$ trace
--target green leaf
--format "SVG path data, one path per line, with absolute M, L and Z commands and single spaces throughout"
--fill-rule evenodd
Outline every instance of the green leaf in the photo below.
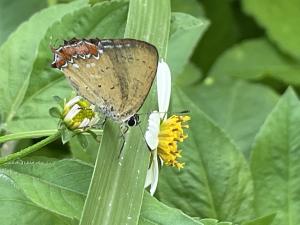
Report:
M 265 78 L 266 77 L 270 77 L 281 81 L 290 84 L 300 85 L 299 72 L 300 74 L 300 64 L 296 62 L 290 58 L 280 53 L 268 40 L 264 39 L 254 39 L 245 41 L 240 44 L 238 44 L 225 52 L 218 60 L 214 65 L 210 72 L 210 75 L 217 76 L 229 76 L 238 77 L 246 79 L 252 79 L 256 80 Z
M 1 17 L 0 24 L 0 45 L 6 40 L 10 33 L 14 31 L 20 23 L 21 23 L 26 20 L 34 13 L 38 11 L 47 6 L 47 1 L 45 0 L 35 0 L 19 1 L 3 0 L 1 1 L 0 2 L 0 13 Z
M 255 208 L 259 216 L 276 212 L 276 217 L 273 224 L 278 225 L 286 224 L 287 225 L 295 225 L 300 223 L 300 217 L 298 212 L 300 199 L 300 189 L 298 184 L 300 181 L 300 169 L 299 165 L 300 149 L 300 106 L 298 98 L 292 89 L 288 89 L 265 122 L 256 138 L 251 159 L 251 168 L 254 180 L 255 194 Z
M 214 225 L 218 224 L 218 220 L 214 219 L 207 218 L 205 219 L 199 219 L 199 222 L 200 220 L 203 224 L 204 222 L 204 225 Z
M 86 149 L 88 146 L 89 145 L 87 137 L 81 133 L 80 133 L 76 135 L 79 143 L 83 149 Z
M 62 97 L 57 96 L 53 96 L 54 101 L 63 108 L 64 104 L 64 99 L 60 98 Z
M 1 191 L 0 196 L 0 215 L 1 221 L 6 221 L 6 224 L 15 224 L 15 220 L 21 225 L 26 225 L 30 224 L 37 225 L 43 224 L 50 225 L 64 225 L 75 224 L 74 218 L 80 217 L 85 195 L 87 191 L 93 168 L 90 166 L 74 160 L 62 160 L 60 161 L 46 161 L 42 162 L 28 161 L 21 161 L 3 165 L 0 170 L 0 185 Z
M 108 120 L 105 126 L 100 148 L 98 153 L 93 176 L 88 196 L 86 200 L 81 220 L 79 225 L 108 224 L 118 224 L 125 223 L 129 225 L 133 225 L 137 224 L 141 206 L 144 189 L 145 178 L 149 160 L 149 152 L 139 127 L 134 127 L 128 130 L 126 134 L 121 134 L 119 124 L 112 121 Z M 169 34 L 170 14 L 170 6 L 169 1 L 153 0 L 131 0 L 130 3 L 126 28 L 124 36 L 126 37 L 144 40 L 153 44 L 157 47 L 160 57 L 165 59 Z M 156 97 L 153 89 L 142 107 L 142 112 L 149 112 L 154 105 Z M 141 124 L 143 130 L 147 124 Z
M 206 30 L 209 24 L 208 20 L 204 18 L 196 18 L 190 15 L 182 13 L 172 13 L 172 24 L 170 32 L 170 39 L 168 49 L 168 53 L 167 60 L 171 69 L 174 74 L 178 74 L 181 73 L 184 67 L 187 63 L 197 43 L 202 36 Z
M 248 159 L 252 144 L 255 136 L 263 122 L 278 100 L 277 94 L 269 88 L 259 84 L 253 84 L 240 80 L 227 77 L 223 74 L 217 77 L 209 77 L 199 86 L 183 87 L 187 94 L 194 102 L 198 106 L 218 124 L 222 128 L 226 131 L 239 147 Z M 186 109 L 190 109 L 188 105 Z
M 53 107 L 49 109 L 49 113 L 52 117 L 57 118 L 61 118 L 62 116 L 62 114 L 60 110 L 56 107 Z
M 188 134 L 189 136 L 179 148 L 183 150 L 181 161 L 186 163 L 185 168 L 179 171 L 170 167 L 163 167 L 160 174 L 158 194 L 159 199 L 169 205 L 180 209 L 189 215 L 204 218 L 216 218 L 222 221 L 230 221 L 239 222 L 251 218 L 253 211 L 252 201 L 253 191 L 252 182 L 249 168 L 243 156 L 223 131 L 217 126 L 190 101 L 178 88 L 173 88 L 173 109 L 176 107 L 188 108 L 191 113 L 191 119 L 190 128 Z
M 184 13 L 189 14 L 195 17 L 203 17 L 205 14 L 203 7 L 197 0 L 188 0 L 184 1 L 180 0 L 171 0 L 171 6 L 172 12 L 180 12 Z
M 291 0 L 287 1 L 277 0 L 266 0 L 262 1 L 258 0 L 243 0 L 244 11 L 253 16 L 259 24 L 265 28 L 269 37 L 283 50 L 288 53 L 297 58 L 300 59 L 300 47 L 298 38 L 300 34 L 300 25 L 299 27 L 300 20 L 299 16 L 300 10 L 300 0 Z
M 235 16 L 229 1 L 209 0 L 201 0 L 201 4 L 202 4 L 206 14 L 207 19 L 210 21 L 210 25 L 203 37 L 201 41 L 197 46 L 192 58 L 193 62 L 199 67 L 202 68 L 205 73 L 209 70 L 210 67 L 219 55 L 227 48 L 233 44 L 238 40 L 238 35 L 236 21 L 234 17 Z
M 22 195 L 22 199 L 18 199 L 18 203 L 22 207 L 12 207 L 10 211 L 13 215 L 19 215 L 20 210 L 26 210 L 18 220 L 27 218 L 31 219 L 35 216 L 35 208 L 39 209 L 43 215 L 48 215 L 46 222 L 51 221 L 54 225 L 61 224 L 57 218 L 54 222 L 56 215 L 68 220 L 69 205 L 71 200 L 74 209 L 83 207 L 82 201 L 75 203 L 73 199 L 87 194 L 89 183 L 92 175 L 93 167 L 80 161 L 67 159 L 58 161 L 50 159 L 44 158 L 37 161 L 29 158 L 25 162 L 24 160 L 3 165 L 0 171 L 0 182 L 1 190 L 5 195 L 7 190 L 3 187 L 1 178 L 9 174 L 14 180 L 14 188 L 8 187 L 10 192 L 12 188 L 15 191 L 10 195 L 6 195 L 14 199 Z M 168 207 L 152 197 L 146 192 L 144 195 L 143 204 L 141 210 L 141 215 L 139 219 L 139 224 L 144 225 L 148 224 L 155 225 L 171 224 L 190 225 L 203 225 L 203 224 L 186 215 L 177 209 Z M 7 208 L 0 208 L 0 218 L 7 214 Z M 36 217 L 36 224 L 44 224 L 44 218 Z M 76 219 L 81 215 L 80 209 L 73 212 Z M 58 194 L 56 190 L 60 190 L 61 198 L 57 200 L 53 199 Z M 74 198 L 66 198 L 66 192 L 73 195 Z M 27 205 L 30 201 L 30 205 L 34 210 L 29 212 Z M 0 205 L 4 204 L 6 200 L 1 198 Z M 31 222 L 21 223 L 21 225 L 33 224 Z M 9 221 L 16 216 L 12 216 L 6 221 Z M 45 198 L 48 201 L 40 201 Z M 44 187 L 50 187 L 50 189 Z
M 241 224 L 243 225 L 269 225 L 273 224 L 274 219 L 276 215 L 276 213 L 272 213 L 272 214 L 265 216 L 249 221 L 248 221 L 244 223 Z
M 202 78 L 202 74 L 198 67 L 194 64 L 192 63 L 188 63 L 184 68 L 183 72 L 177 76 L 175 81 L 178 86 L 185 88 L 190 88 L 199 82 Z
M 218 220 L 214 219 L 202 219 L 200 220 L 203 224 L 204 225 L 233 225 L 233 223 L 229 222 L 218 222 Z
M 168 42 L 170 40 L 165 36 L 169 36 L 170 28 L 170 1 L 168 0 L 161 2 L 157 0 L 152 1 L 146 0 L 140 0 L 142 1 L 135 0 L 131 0 L 128 15 L 126 28 L 124 36 L 127 37 L 139 39 L 147 41 L 155 45 L 159 53 L 160 58 L 166 59 Z M 158 22 L 165 22 L 161 24 Z M 149 21 L 153 21 L 150 24 Z
M 153 197 L 151 197 L 149 193 L 145 192 L 144 197 L 141 213 L 139 220 L 139 225 L 145 225 L 149 224 L 158 225 L 171 225 L 169 224 L 176 225 L 203 225 L 202 223 L 198 222 L 194 219 L 183 213 L 179 210 L 174 208 L 171 208 L 165 205 L 157 200 Z
M 5 174 L 13 179 L 22 189 L 22 191 L 27 198 L 34 203 L 39 206 L 46 209 L 51 209 L 52 212 L 59 214 L 71 219 L 74 218 L 79 219 L 78 215 L 80 215 L 85 198 L 85 195 L 81 195 L 75 192 L 66 189 L 62 187 L 57 187 L 56 185 L 50 184 L 48 182 L 41 179 L 37 179 L 34 177 L 23 174 L 18 173 L 10 170 L 0 170 L 1 174 Z
M 73 157 L 81 160 L 86 162 L 94 164 L 96 159 L 97 153 L 97 151 L 99 147 L 100 142 L 95 140 L 95 138 L 90 135 L 86 135 L 87 140 L 88 142 L 88 146 L 86 147 L 84 147 L 80 144 L 78 139 L 76 138 L 71 139 L 69 143 L 70 147 L 70 151 L 72 152 Z M 98 137 L 98 139 L 101 139 L 101 137 Z
M 69 159 L 59 160 L 55 160 L 47 158 L 40 159 L 36 160 L 33 158 L 26 159 L 8 163 L 1 166 L 2 169 L 10 170 L 20 174 L 24 174 L 24 176 L 29 176 L 37 180 L 44 181 L 55 186 L 64 188 L 80 194 L 86 195 L 89 185 L 93 170 L 93 166 L 78 160 Z
M 108 0 L 89 0 L 89 5 L 90 3 L 93 7 L 94 4 L 100 3 L 106 1 L 110 1 Z
M 63 144 L 65 144 L 69 142 L 72 138 L 74 136 L 74 132 L 65 127 L 64 126 L 61 130 L 61 139 Z

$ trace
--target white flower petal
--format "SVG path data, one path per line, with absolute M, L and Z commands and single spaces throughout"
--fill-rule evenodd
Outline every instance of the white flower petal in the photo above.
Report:
M 168 110 L 169 106 L 171 91 L 171 73 L 168 64 L 163 61 L 159 62 L 156 75 L 157 79 L 157 90 L 158 100 L 159 112 L 163 112 L 161 114 L 161 119 L 164 119 Z
M 157 154 L 157 150 L 156 150 L 154 151 L 153 152 L 153 160 L 149 169 L 148 169 L 145 183 L 145 187 L 148 187 L 150 184 L 150 194 L 153 196 L 156 190 L 158 183 L 159 170 L 158 163 Z
M 100 121 L 99 116 L 98 118 L 96 114 L 95 117 L 92 118 L 89 124 L 90 127 L 98 123 L 99 119 Z
M 90 119 L 86 118 L 84 118 L 84 119 L 81 123 L 78 128 L 84 128 L 88 126 L 90 122 Z
M 75 104 L 70 110 L 64 118 L 65 121 L 69 121 L 73 119 L 81 110 L 81 107 L 77 104 Z
M 153 180 L 150 187 L 150 194 L 153 196 L 156 190 L 158 183 L 159 170 L 158 165 L 157 155 L 157 151 L 154 151 L 153 158 Z
M 158 144 L 158 136 L 160 128 L 160 117 L 158 112 L 155 111 L 150 114 L 148 122 L 148 126 L 147 130 L 145 134 L 145 139 L 148 145 L 151 150 L 155 150 L 157 148 Z
M 73 98 L 65 104 L 65 107 L 71 107 L 82 99 L 82 97 L 81 96 L 77 96 Z
M 153 181 L 153 176 L 154 174 L 153 169 L 154 169 L 153 165 L 153 161 L 152 160 L 150 168 L 147 170 L 146 178 L 144 188 L 148 188 L 146 187 L 150 186 Z

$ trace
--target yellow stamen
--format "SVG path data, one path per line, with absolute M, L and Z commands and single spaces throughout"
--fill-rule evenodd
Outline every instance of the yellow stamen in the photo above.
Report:
M 79 109 L 80 111 L 70 119 L 65 119 L 64 121 L 68 128 L 72 130 L 79 128 L 80 125 L 85 118 L 91 120 L 95 117 L 95 113 L 91 107 L 91 104 L 87 101 L 82 99 L 82 100 L 76 102 L 75 101 L 73 105 L 69 106 L 66 103 L 63 110 L 63 116 L 64 118 L 76 103 L 80 108 Z
M 158 149 L 157 147 L 158 154 L 162 160 L 163 160 L 165 165 L 176 167 L 180 169 L 184 167 L 184 163 L 181 163 L 177 161 L 181 156 L 181 152 L 177 147 L 177 143 L 182 141 L 188 137 L 187 135 L 183 133 L 183 129 L 185 128 L 189 128 L 189 126 L 185 124 L 184 123 L 189 120 L 190 120 L 190 117 L 185 115 L 183 116 L 174 115 L 169 118 L 161 123 L 160 128 L 160 132 L 158 136 L 159 140 Z

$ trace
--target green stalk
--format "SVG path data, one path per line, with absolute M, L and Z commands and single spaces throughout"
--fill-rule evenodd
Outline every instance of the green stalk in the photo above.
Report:
M 138 224 L 138 220 L 142 203 L 146 173 L 149 163 L 149 158 L 150 154 L 143 136 L 147 125 L 147 116 L 141 116 L 141 123 L 142 133 L 139 127 L 133 127 L 129 129 L 125 136 L 125 144 L 121 153 L 122 137 L 119 125 L 111 121 L 107 121 L 104 130 L 102 141 L 98 153 L 90 186 L 80 222 L 80 225 L 117 225 L 121 224 L 132 225 Z M 129 4 L 129 11 L 125 33 L 125 37 L 143 40 L 153 44 L 158 48 L 161 59 L 166 57 L 170 21 L 170 0 L 131 0 Z M 148 96 L 146 101 L 143 106 L 141 112 L 150 112 L 157 109 L 157 99 L 154 86 Z
M 0 158 L 0 165 L 12 160 L 15 160 L 24 157 L 29 154 L 34 152 L 42 148 L 43 147 L 59 138 L 61 134 L 57 130 L 57 132 L 39 142 L 20 151 Z
M 0 144 L 8 141 L 24 139 L 38 138 L 43 137 L 52 136 L 52 135 L 57 133 L 58 131 L 57 129 L 54 129 L 50 130 L 42 130 L 26 132 L 15 133 L 2 136 L 0 136 Z M 103 131 L 101 130 L 95 130 L 91 129 L 91 131 L 98 135 L 102 135 Z M 91 135 L 85 132 L 82 134 L 87 135 Z
M 50 136 L 56 133 L 57 133 L 57 129 L 52 129 L 54 130 L 42 130 L 36 131 L 24 132 L 16 133 L 5 135 L 0 137 L 0 143 L 3 143 L 8 141 L 24 139 L 37 138 L 48 136 Z

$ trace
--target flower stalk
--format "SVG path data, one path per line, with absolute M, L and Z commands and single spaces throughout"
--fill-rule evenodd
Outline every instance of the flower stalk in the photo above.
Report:
M 1 157 L 0 160 L 0 165 L 10 161 L 22 158 L 40 149 L 50 143 L 58 139 L 61 135 L 60 131 L 57 131 L 57 132 L 39 142 L 24 149 L 15 153 L 10 154 L 4 157 Z

